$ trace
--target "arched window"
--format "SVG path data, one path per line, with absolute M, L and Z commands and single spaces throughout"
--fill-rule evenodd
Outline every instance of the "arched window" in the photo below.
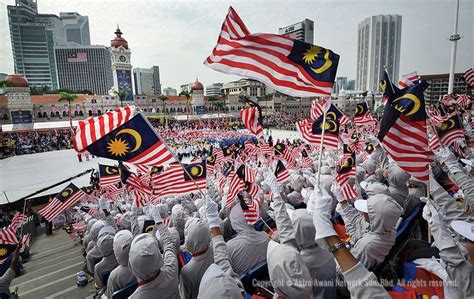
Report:
M 55 117 L 55 115 L 53 111 L 51 111 L 50 115 L 52 116 L 50 117 Z
M 45 112 L 43 112 L 43 118 L 47 118 L 47 113 Z
M 77 117 L 79 113 L 78 113 L 77 109 L 75 112 L 74 110 L 74 116 Z
M 38 118 L 42 118 L 42 113 L 40 112 L 38 112 Z
M 97 111 L 97 113 L 99 116 L 103 114 L 102 113 L 100 109 Z
M 63 117 L 65 117 L 67 116 L 67 112 L 65 111 L 63 111 L 63 115 L 62 113 Z
M 88 113 L 89 116 L 92 116 L 93 115 L 92 110 L 89 110 Z
M 82 110 L 79 111 L 79 116 L 84 116 L 84 114 Z
M 56 117 L 60 117 L 60 115 L 59 111 L 56 111 Z

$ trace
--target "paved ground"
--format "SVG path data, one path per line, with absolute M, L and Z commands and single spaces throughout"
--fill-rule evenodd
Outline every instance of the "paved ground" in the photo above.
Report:
M 31 256 L 25 264 L 21 275 L 13 280 L 11 288 L 18 287 L 18 292 L 21 299 L 54 298 L 84 298 L 92 295 L 94 288 L 93 281 L 84 287 L 76 287 L 75 274 L 83 269 L 84 261 L 81 250 L 82 246 L 71 240 L 64 230 L 57 230 L 50 236 L 42 235 L 35 240 L 30 251 Z

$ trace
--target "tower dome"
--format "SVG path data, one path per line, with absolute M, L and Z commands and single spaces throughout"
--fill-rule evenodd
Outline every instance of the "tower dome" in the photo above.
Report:
M 116 36 L 112 41 L 111 39 L 111 47 L 117 48 L 121 46 L 125 48 L 126 49 L 128 49 L 128 42 L 123 38 L 120 36 L 123 34 L 118 26 L 115 32 Z
M 191 90 L 204 90 L 203 84 L 196 79 L 196 80 L 191 86 Z
M 26 78 L 25 78 L 21 75 L 15 74 L 11 74 L 5 77 L 5 81 L 7 81 L 11 82 L 12 86 L 10 87 L 29 87 L 29 84 Z

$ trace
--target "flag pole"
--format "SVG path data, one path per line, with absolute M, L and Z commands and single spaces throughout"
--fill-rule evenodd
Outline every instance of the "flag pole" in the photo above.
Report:
M 323 106 L 323 116 L 322 129 L 322 133 L 320 145 L 320 150 L 318 164 L 318 170 L 317 181 L 317 185 L 320 186 L 320 179 L 322 162 L 323 150 L 324 137 L 325 135 L 326 117 L 327 111 L 326 111 Z
M 391 78 L 390 77 L 389 72 L 388 74 L 388 69 L 387 65 L 384 65 L 384 69 L 390 82 L 390 86 L 392 90 L 392 91 L 395 95 L 395 91 L 393 87 L 393 83 Z
M 26 199 L 24 199 L 23 212 L 22 211 L 23 215 L 26 215 L 26 205 L 28 200 Z M 22 238 L 23 234 L 23 229 L 25 220 L 24 222 L 23 220 L 21 225 L 20 232 L 20 238 Z
M 449 76 L 448 89 L 448 94 L 451 94 L 453 92 L 454 80 L 454 76 L 456 60 L 457 45 L 457 41 L 461 39 L 461 37 L 458 33 L 458 26 L 459 4 L 459 0 L 456 0 L 455 16 L 454 21 L 454 30 L 453 35 L 451 35 L 449 39 L 452 43 L 451 53 L 450 66 Z

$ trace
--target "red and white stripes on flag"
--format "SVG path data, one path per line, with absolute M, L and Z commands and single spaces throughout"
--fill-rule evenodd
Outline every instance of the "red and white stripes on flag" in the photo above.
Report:
M 152 188 L 144 184 L 138 175 L 134 173 L 131 173 L 126 182 L 125 182 L 130 189 L 132 190 L 137 189 L 148 195 L 151 195 L 153 192 Z
M 401 115 L 383 138 L 382 145 L 385 151 L 396 161 L 398 166 L 409 173 L 416 178 L 423 182 L 428 181 L 428 165 L 432 162 L 433 155 L 428 145 L 428 141 L 426 128 L 412 121 L 403 115 Z
M 244 191 L 245 187 L 244 183 L 235 172 L 231 172 L 229 175 L 230 181 L 229 185 L 229 189 L 227 193 L 226 208 L 227 209 L 229 209 L 234 202 L 239 192 Z
M 469 106 L 469 105 L 471 102 L 471 100 L 467 94 L 458 94 L 456 98 L 456 103 L 460 106 L 464 107 Z
M 315 80 L 299 65 L 288 58 L 293 49 L 294 39 L 280 35 L 268 34 L 251 34 L 233 8 L 231 6 L 222 26 L 220 34 L 216 45 L 212 53 L 206 60 L 204 64 L 217 71 L 255 79 L 285 94 L 298 97 L 323 96 L 331 95 L 333 82 L 329 83 Z
M 107 112 L 104 114 L 97 117 L 91 117 L 85 120 L 79 122 L 76 132 L 74 142 L 74 147 L 77 152 L 81 152 L 85 151 L 87 147 L 131 119 L 135 112 L 135 106 L 127 106 L 125 107 L 116 109 L 116 110 Z
M 10 226 L 14 229 L 12 230 L 16 231 L 18 227 L 22 225 L 27 221 L 28 217 L 27 215 L 17 212 L 16 212 L 13 217 Z
M 257 221 L 259 218 L 259 201 L 255 199 L 253 199 L 251 203 L 247 203 L 246 201 L 245 205 L 242 208 L 243 214 L 245 218 L 247 223 L 250 225 L 254 225 Z
M 207 189 L 206 180 L 205 178 L 201 179 L 186 179 L 185 173 L 183 167 L 179 164 L 170 164 L 169 168 L 158 174 L 153 176 L 153 186 L 155 194 L 158 198 L 162 198 L 166 196 L 177 195 L 182 195 L 198 191 Z
M 399 81 L 399 85 L 402 89 L 413 85 L 419 80 L 419 77 L 416 71 L 415 71 L 408 74 L 402 76 L 401 80 Z
M 21 247 L 20 249 L 20 253 L 22 253 L 26 251 L 30 248 L 31 238 L 31 233 L 29 233 L 24 235 L 23 234 Z
M 132 189 L 131 192 L 134 198 L 135 203 L 137 207 L 140 207 L 146 204 L 149 200 L 147 194 L 138 189 Z
M 40 210 L 39 209 L 39 213 L 48 221 L 51 221 L 64 211 L 69 208 L 82 198 L 84 196 L 86 196 L 86 193 L 81 190 L 79 190 L 69 198 L 65 201 L 63 202 L 58 199 L 57 196 L 50 201 L 47 206 L 46 206 Z
M 461 142 L 465 142 L 464 130 L 461 128 L 454 128 L 445 133 L 440 139 L 441 144 L 443 144 L 449 147 L 449 146 L 453 146 L 457 143 L 461 141 Z
M 249 131 L 259 139 L 264 139 L 263 128 L 259 121 L 258 120 L 258 108 L 256 107 L 252 107 L 248 108 L 244 108 L 240 111 L 240 115 L 244 124 L 248 131 Z
M 104 176 L 100 176 L 100 179 L 99 177 L 101 187 L 104 186 L 112 185 L 117 183 L 121 181 L 120 173 L 118 174 Z
M 300 163 L 301 167 L 304 168 L 311 168 L 313 166 L 313 162 L 311 158 L 309 157 L 303 157 Z
M 256 170 L 253 169 L 247 166 L 246 165 L 244 173 L 245 181 L 252 183 L 256 182 L 255 181 L 256 174 Z
M 255 183 L 253 183 L 247 182 L 246 185 L 247 186 L 246 190 L 248 194 L 252 197 L 256 197 L 260 191 L 260 190 L 259 186 Z M 247 185 L 248 183 L 248 187 Z
M 14 229 L 10 226 L 6 227 L 8 228 L 0 228 L 0 244 L 18 244 L 18 240 L 16 234 L 16 229 Z
M 462 76 L 461 78 L 462 78 L 471 89 L 474 89 L 474 71 L 471 67 L 470 69 L 466 70 Z

